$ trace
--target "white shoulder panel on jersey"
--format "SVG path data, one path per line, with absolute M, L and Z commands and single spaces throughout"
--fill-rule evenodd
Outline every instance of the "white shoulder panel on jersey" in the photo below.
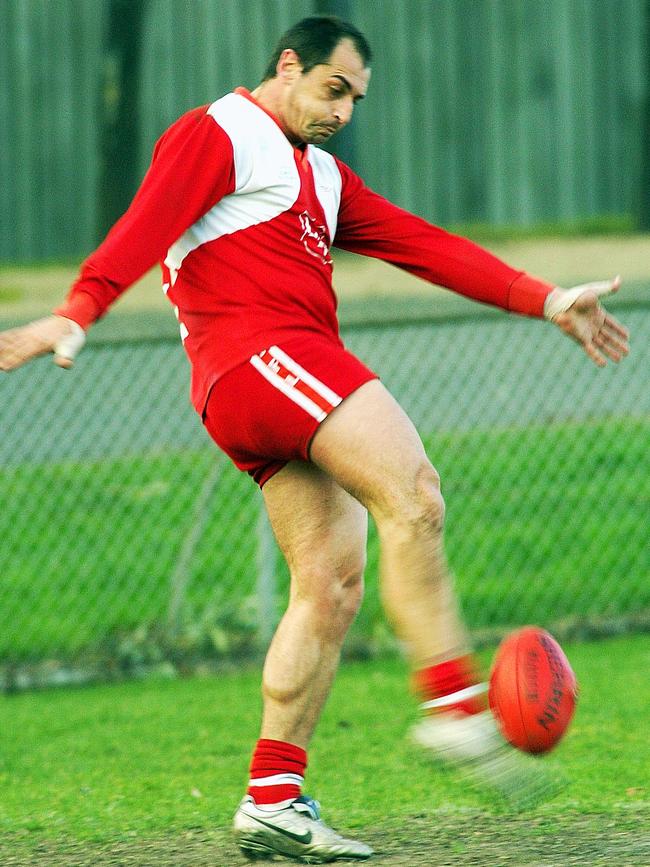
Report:
M 342 178 L 334 157 L 327 152 L 310 144 L 308 151 L 308 158 L 312 168 L 316 192 L 326 217 L 330 238 L 333 243 L 337 226 L 342 186 Z
M 231 92 L 211 105 L 207 111 L 231 139 L 235 166 L 235 191 L 225 197 L 183 234 L 169 250 L 165 262 L 170 271 L 173 285 L 182 262 L 188 254 L 202 245 L 223 236 L 273 219 L 291 208 L 300 193 L 300 180 L 291 145 L 273 119 L 243 96 Z

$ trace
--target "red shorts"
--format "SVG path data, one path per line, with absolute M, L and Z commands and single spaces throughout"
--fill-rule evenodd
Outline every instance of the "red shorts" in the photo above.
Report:
M 260 487 L 290 460 L 309 460 L 309 446 L 318 426 L 341 401 L 363 384 L 378 376 L 335 341 L 310 334 L 304 335 L 261 350 L 249 360 L 224 374 L 211 389 L 203 415 L 204 425 L 214 441 L 231 459 L 240 470 L 248 472 Z

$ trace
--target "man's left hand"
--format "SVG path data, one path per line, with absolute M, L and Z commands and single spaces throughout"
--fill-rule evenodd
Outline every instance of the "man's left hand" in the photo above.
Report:
M 565 333 L 581 345 L 588 356 L 599 367 L 605 367 L 608 359 L 617 363 L 629 352 L 629 332 L 600 305 L 599 298 L 617 291 L 622 283 L 619 276 L 613 280 L 589 283 L 566 290 L 557 288 L 547 297 L 544 308 L 544 316 L 555 324 Z

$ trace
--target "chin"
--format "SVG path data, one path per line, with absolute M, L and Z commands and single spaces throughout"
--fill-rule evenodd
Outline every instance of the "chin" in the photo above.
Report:
M 310 144 L 321 144 L 327 141 L 332 137 L 333 133 L 316 132 L 318 133 L 308 134 L 303 137 L 303 142 Z

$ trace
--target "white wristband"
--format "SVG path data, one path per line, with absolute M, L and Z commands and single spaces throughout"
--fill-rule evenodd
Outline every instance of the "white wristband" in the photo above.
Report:
M 588 291 L 600 296 L 609 294 L 617 289 L 621 279 L 617 278 L 613 281 L 598 281 L 584 284 L 568 289 L 557 287 L 546 297 L 544 304 L 544 317 L 552 322 L 558 315 L 567 311 L 581 295 Z
M 552 321 L 561 313 L 566 312 L 573 304 L 584 290 L 581 285 L 570 290 L 565 290 L 558 287 L 553 290 L 546 298 L 544 304 L 544 316 L 547 320 Z
M 55 355 L 67 359 L 74 360 L 77 355 L 84 345 L 86 340 L 86 335 L 84 330 L 76 321 L 65 318 L 71 327 L 71 332 L 59 340 L 54 349 Z

